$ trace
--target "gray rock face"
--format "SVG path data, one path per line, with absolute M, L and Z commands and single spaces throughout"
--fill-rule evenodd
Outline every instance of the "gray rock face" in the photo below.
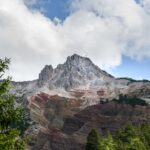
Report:
M 65 63 L 64 64 L 60 64 L 55 68 L 54 68 L 50 65 L 46 65 L 43 69 L 39 75 L 39 79 L 32 81 L 23 82 L 13 83 L 13 87 L 11 91 L 11 92 L 15 94 L 19 91 L 19 95 L 29 93 L 33 94 L 42 91 L 54 90 L 58 89 L 62 89 L 67 91 L 73 88 L 77 88 L 81 86 L 97 86 L 102 85 L 107 82 L 110 82 L 115 81 L 115 78 L 109 74 L 99 68 L 98 66 L 94 65 L 90 59 L 85 57 L 82 57 L 76 54 L 73 55 L 68 57 Z
M 68 88 L 73 87 L 79 86 L 80 85 L 84 85 L 90 82 L 91 81 L 100 80 L 104 80 L 104 78 L 111 79 L 109 78 L 113 78 L 112 76 L 98 68 L 97 66 L 93 64 L 91 60 L 88 58 L 82 57 L 75 54 L 73 56 L 69 57 L 68 57 L 66 62 L 63 66 L 64 69 L 61 78 L 61 80 L 66 82 L 68 87 Z
M 67 58 L 67 60 L 64 64 L 56 66 L 58 67 L 54 69 L 53 70 L 52 66 L 45 66 L 45 67 L 42 71 L 39 76 L 39 80 L 38 82 L 40 86 L 43 86 L 45 82 L 49 83 L 49 86 L 52 87 L 59 88 L 63 88 L 67 90 L 73 88 L 77 87 L 81 85 L 85 85 L 93 81 L 93 83 L 96 81 L 104 82 L 105 81 L 114 79 L 114 77 L 102 70 L 97 66 L 93 64 L 91 60 L 88 58 L 82 57 L 76 54 L 73 55 Z
M 52 78 L 53 72 L 54 71 L 52 66 L 50 65 L 48 66 L 47 64 L 43 69 L 39 75 L 38 84 L 40 87 L 44 85 L 48 80 Z
M 11 88 L 9 92 L 11 93 L 9 94 L 14 94 L 19 97 L 23 96 L 24 95 L 29 96 L 27 95 L 31 95 L 37 92 L 34 91 L 37 91 L 39 87 L 37 85 L 38 80 L 32 80 L 34 81 L 30 81 L 18 82 L 12 82 Z

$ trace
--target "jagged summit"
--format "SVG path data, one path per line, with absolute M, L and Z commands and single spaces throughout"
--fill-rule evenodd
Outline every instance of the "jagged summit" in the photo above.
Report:
M 44 82 L 45 83 L 46 82 L 52 77 L 54 69 L 53 68 L 51 65 L 46 65 L 42 70 L 40 74 L 39 75 L 39 82 L 38 82 L 40 86 L 42 86 Z
M 73 55 L 67 57 L 67 59 L 66 63 L 73 63 L 81 61 L 85 61 L 91 63 L 93 62 L 87 57 L 84 57 L 77 54 L 73 54 Z
M 48 83 L 49 83 L 50 87 L 56 87 L 68 89 L 82 85 L 85 85 L 91 83 L 91 84 L 95 84 L 109 80 L 115 78 L 103 70 L 102 70 L 92 62 L 89 58 L 80 56 L 81 55 L 74 54 L 71 56 L 67 57 L 66 63 L 58 65 L 57 68 L 53 69 L 54 68 L 50 65 L 51 66 L 46 65 L 39 75 L 39 81 L 38 79 L 39 86 L 43 86 Z

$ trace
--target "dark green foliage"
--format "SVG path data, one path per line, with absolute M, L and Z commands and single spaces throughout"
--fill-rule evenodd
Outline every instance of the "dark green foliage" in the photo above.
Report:
M 108 136 L 104 138 L 101 137 L 99 143 L 99 148 L 100 146 L 99 150 L 115 150 L 116 146 L 116 145 L 113 138 L 112 138 L 111 134 L 108 134 Z
M 138 105 L 145 106 L 149 105 L 146 103 L 147 102 L 135 96 L 133 97 L 129 97 L 125 95 L 120 94 L 119 97 L 119 99 L 113 99 L 113 101 L 118 103 L 121 104 L 128 104 L 134 107 L 134 106 Z
M 26 130 L 30 125 L 29 122 L 31 122 L 31 120 L 29 116 L 29 112 L 28 114 L 25 109 L 22 108 L 21 118 L 19 122 L 16 124 L 13 123 L 12 126 L 13 128 L 17 128 L 20 132 L 20 135 L 23 136 L 23 135 Z
M 99 139 L 99 143 L 98 140 L 95 144 L 97 143 L 98 149 L 99 150 L 149 150 L 150 148 L 150 124 L 144 124 L 137 127 L 134 126 L 130 124 L 125 127 L 117 131 L 113 138 L 109 133 L 106 137 L 100 137 Z M 89 141 L 92 138 L 89 138 L 89 137 L 93 135 L 89 134 L 88 138 L 88 143 L 92 143 L 90 142 Z M 98 150 L 93 148 L 90 149 L 90 148 L 87 150 Z
M 144 130 L 145 129 L 141 126 L 137 127 L 135 127 L 130 124 L 129 125 L 122 129 L 117 132 L 114 138 L 115 138 L 115 141 L 117 146 L 116 150 L 148 150 L 150 148 L 147 142 L 148 142 L 143 132 Z M 150 126 L 150 125 L 143 125 L 147 127 L 145 128 L 149 128 Z M 149 138 L 150 136 L 150 131 L 149 133 Z
M 139 129 L 141 136 L 142 139 L 146 144 L 150 149 L 150 125 L 148 124 L 144 124 L 140 126 Z
M 0 59 L 0 72 L 1 76 L 0 77 L 2 77 L 5 71 L 5 70 L 9 68 L 8 66 L 10 62 L 10 59 L 6 58 L 4 60 Z
M 117 78 L 120 79 L 124 79 L 129 81 L 127 85 L 132 84 L 130 83 L 141 82 L 150 82 L 150 81 L 145 79 L 141 80 L 137 80 L 130 78 L 126 78 L 128 77 L 124 78 Z
M 87 138 L 86 150 L 115 150 L 115 146 L 116 147 L 113 139 L 111 135 L 112 134 L 108 134 L 108 136 L 106 138 L 100 137 L 97 131 L 95 130 L 97 129 L 92 129 Z
M 86 150 L 100 150 L 99 143 L 99 139 L 100 141 L 99 136 L 96 130 L 94 129 L 92 129 L 87 138 Z
M 0 83 L 0 150 L 23 150 L 25 145 L 25 141 L 21 139 L 20 134 L 20 130 L 17 129 L 17 128 L 20 123 L 22 119 L 22 112 L 23 112 L 22 108 L 16 106 L 15 100 L 15 96 L 11 95 L 8 94 L 10 82 L 10 78 L 5 79 L 7 80 L 2 80 Z M 5 60 L 1 60 L 0 58 L 0 78 L 2 78 L 4 74 L 6 69 L 8 69 L 8 67 L 10 60 L 6 58 Z

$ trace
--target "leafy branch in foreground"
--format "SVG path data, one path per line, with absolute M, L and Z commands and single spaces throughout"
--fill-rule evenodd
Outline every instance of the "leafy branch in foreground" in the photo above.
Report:
M 5 72 L 9 67 L 10 60 L 6 58 L 4 60 L 0 59 L 0 80 L 1 78 L 0 85 L 0 150 L 24 150 L 25 144 L 25 140 L 19 135 L 21 135 L 21 131 L 17 129 L 18 126 L 22 119 L 23 108 L 17 106 L 15 100 L 16 99 L 15 96 L 9 94 L 10 83 L 10 79 L 9 77 L 3 81 L 2 78 L 3 77 Z

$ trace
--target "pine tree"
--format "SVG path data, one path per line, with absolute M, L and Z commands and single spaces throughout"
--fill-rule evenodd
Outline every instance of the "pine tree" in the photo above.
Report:
M 100 150 L 99 143 L 99 136 L 96 130 L 97 129 L 92 129 L 87 138 L 86 150 Z
M 145 144 L 141 141 L 140 137 L 134 137 L 136 138 L 132 138 L 129 144 L 129 148 L 127 149 L 131 150 L 129 149 L 134 150 L 147 150 L 147 148 Z
M 142 124 L 139 128 L 140 130 L 140 134 L 141 132 L 140 136 L 143 141 L 144 142 L 146 146 L 150 148 L 150 124 Z
M 138 127 L 131 124 L 129 124 L 123 128 L 117 131 L 113 138 L 111 134 L 109 134 L 104 137 L 99 136 L 96 130 L 92 130 L 88 136 L 87 141 L 86 150 L 149 150 L 150 148 L 150 124 L 148 123 L 140 125 Z M 99 143 L 98 141 L 99 138 Z
M 5 58 L 4 60 L 0 59 L 0 98 L 0 150 L 23 150 L 24 148 L 25 142 L 22 138 L 21 140 L 20 133 L 21 133 L 17 128 L 18 125 L 21 120 L 22 114 L 22 108 L 16 106 L 15 100 L 15 96 L 9 94 L 10 82 L 10 78 L 8 77 L 7 79 L 3 80 L 2 79 L 4 76 L 5 72 L 8 68 L 10 61 L 9 59 Z
M 101 140 L 100 141 L 100 145 L 99 143 L 100 147 L 100 150 L 116 150 L 115 145 L 115 143 L 111 135 L 112 134 L 107 134 L 109 135 L 105 138 L 100 138 Z

